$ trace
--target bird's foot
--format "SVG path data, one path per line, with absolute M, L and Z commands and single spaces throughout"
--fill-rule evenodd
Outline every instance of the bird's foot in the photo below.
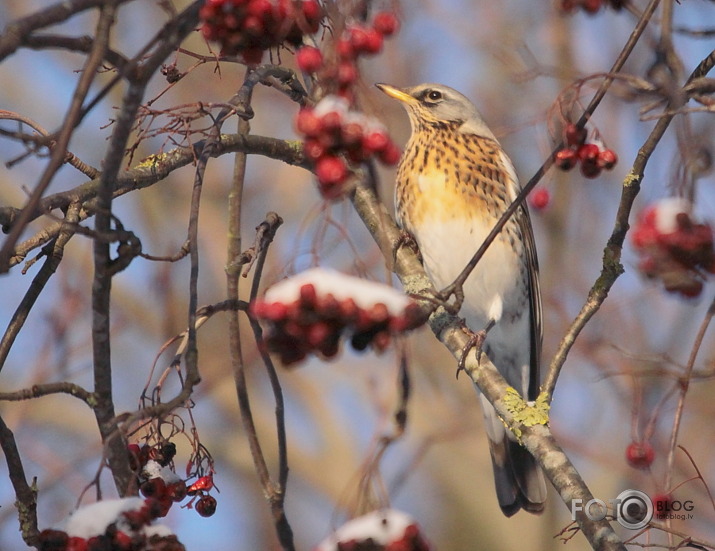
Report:
M 401 247 L 406 246 L 410 248 L 417 256 L 420 263 L 422 263 L 422 256 L 417 243 L 413 235 L 405 230 L 400 231 L 400 236 L 393 246 L 392 255 L 393 265 L 397 260 L 397 256 L 398 252 Z
M 469 337 L 468 341 L 462 349 L 456 373 L 456 378 L 458 378 L 460 372 L 465 370 L 466 360 L 471 350 L 475 349 L 477 361 L 479 364 L 483 350 L 483 346 L 488 332 L 493 326 L 495 322 L 492 319 L 483 330 L 475 332 L 470 331 L 467 327 L 463 326 L 462 329 Z
M 487 335 L 487 331 L 484 329 L 475 333 L 470 331 L 466 327 L 462 329 L 469 335 L 469 339 L 466 345 L 462 349 L 455 376 L 458 379 L 460 372 L 465 370 L 466 360 L 469 353 L 472 349 L 476 349 L 477 360 L 480 361 L 482 352 L 482 347 Z

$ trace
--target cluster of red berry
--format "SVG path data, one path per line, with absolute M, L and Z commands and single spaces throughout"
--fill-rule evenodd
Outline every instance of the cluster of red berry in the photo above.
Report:
M 278 354 L 282 362 L 287 365 L 299 362 L 309 354 L 315 353 L 324 358 L 332 358 L 339 352 L 340 340 L 345 334 L 350 336 L 352 348 L 362 350 L 370 347 L 381 352 L 389 345 L 392 334 L 406 331 L 419 325 L 423 322 L 416 304 L 401 293 L 389 287 L 350 276 L 316 268 L 279 283 L 267 292 L 263 299 L 255 300 L 251 306 L 251 314 L 269 325 L 264 339 L 269 350 Z
M 320 193 L 325 199 L 334 199 L 339 197 L 345 192 L 345 183 L 349 174 L 349 163 L 358 164 L 375 157 L 385 164 L 392 165 L 396 164 L 400 156 L 400 150 L 391 140 L 385 128 L 375 119 L 358 112 L 350 110 L 348 102 L 344 98 L 333 95 L 325 96 L 314 108 L 304 108 L 299 111 L 295 123 L 297 131 L 304 137 L 303 149 L 307 158 L 313 165 L 318 180 Z
M 626 449 L 626 458 L 627 462 L 631 467 L 644 470 L 649 468 L 653 462 L 655 457 L 655 453 L 653 448 L 649 442 L 645 441 L 642 442 L 632 441 Z
M 184 545 L 180 543 L 175 535 L 171 534 L 152 533 L 148 534 L 144 530 L 156 519 L 163 516 L 156 500 L 150 499 L 142 500 L 138 498 L 128 498 L 114 501 L 120 506 L 116 521 L 103 528 L 102 533 L 88 537 L 83 537 L 69 534 L 65 531 L 53 529 L 46 529 L 40 532 L 38 540 L 38 551 L 185 551 Z M 123 504 L 130 501 L 132 507 L 126 508 Z M 96 505 L 101 505 L 104 501 L 88 506 L 88 509 Z M 81 508 L 74 515 L 82 514 Z M 98 519 L 105 515 L 95 515 Z
M 197 481 L 189 486 L 174 473 L 171 463 L 176 452 L 176 446 L 169 441 L 155 446 L 132 444 L 128 445 L 128 452 L 130 456 L 130 465 L 133 471 L 138 473 L 139 489 L 143 496 L 154 501 L 160 517 L 164 517 L 169 511 L 173 503 L 181 502 L 188 496 L 193 496 L 187 507 L 194 507 L 200 516 L 207 517 L 212 516 L 215 512 L 217 504 L 216 499 L 207 493 L 213 488 L 213 478 L 211 474 L 199 477 Z
M 569 123 L 566 127 L 564 133 L 567 147 L 555 152 L 554 162 L 557 167 L 567 172 L 580 163 L 580 171 L 584 177 L 593 178 L 599 176 L 602 170 L 611 170 L 616 164 L 618 159 L 616 153 L 610 149 L 601 149 L 596 143 L 586 143 L 587 135 L 586 129 L 577 127 L 574 123 Z
M 363 516 L 352 519 L 342 526 L 332 535 L 315 548 L 314 551 L 360 551 L 368 549 L 386 551 L 429 551 L 430 547 L 422 534 L 419 526 L 406 514 L 394 509 L 387 509 L 378 512 L 374 511 Z
M 358 23 L 353 23 L 347 26 L 335 43 L 335 59 L 329 63 L 325 63 L 321 51 L 311 46 L 304 46 L 296 53 L 296 60 L 299 67 L 309 73 L 316 73 L 319 81 L 325 85 L 327 90 L 335 93 L 352 101 L 352 94 L 351 87 L 357 81 L 359 74 L 357 63 L 359 57 L 365 55 L 375 55 L 382 50 L 384 38 L 393 34 L 398 30 L 399 23 L 395 14 L 391 12 L 379 12 L 373 18 L 371 24 L 365 25 Z
M 604 5 L 608 5 L 614 9 L 619 10 L 623 8 L 627 0 L 560 0 L 560 9 L 565 13 L 571 13 L 578 8 L 589 14 L 596 14 Z
M 222 55 L 232 55 L 241 54 L 245 62 L 251 64 L 259 64 L 264 50 L 278 46 L 285 42 L 294 46 L 301 45 L 303 35 L 317 32 L 323 17 L 323 9 L 317 0 L 228 0 L 206 0 L 200 11 L 201 31 L 205 39 L 220 43 Z
M 649 278 L 656 278 L 662 281 L 666 290 L 688 297 L 698 296 L 702 292 L 703 282 L 707 273 L 715 274 L 715 255 L 713 231 L 708 223 L 695 223 L 689 214 L 693 208 L 689 201 L 677 198 L 668 198 L 648 207 L 640 213 L 632 235 L 632 242 L 641 258 L 638 266 L 640 271 Z

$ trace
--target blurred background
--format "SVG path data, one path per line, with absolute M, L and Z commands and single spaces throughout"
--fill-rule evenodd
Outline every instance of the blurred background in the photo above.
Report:
M 380 55 L 363 62 L 360 102 L 365 111 L 383 121 L 401 146 L 410 134 L 404 111 L 372 86 L 375 81 L 405 86 L 432 81 L 453 86 L 473 99 L 513 160 L 522 181 L 529 179 L 553 148 L 548 112 L 561 92 L 580 77 L 608 71 L 638 20 L 629 10 L 564 15 L 553 0 L 412 0 L 397 5 L 402 26 Z M 673 522 L 673 529 L 715 542 L 715 508 L 687 455 L 676 452 L 671 488 L 663 488 L 676 394 L 657 407 L 683 369 L 715 288 L 710 283 L 699 298 L 683 300 L 640 278 L 630 243 L 623 253 L 624 274 L 572 350 L 555 393 L 550 423 L 557 438 L 596 496 L 607 501 L 628 487 L 694 501 L 694 520 Z M 454 378 L 455 361 L 424 328 L 406 339 L 412 387 L 406 434 L 386 452 L 380 469 L 390 504 L 415 517 L 435 549 L 538 550 L 557 546 L 556 535 L 571 522 L 570 510 L 553 494 L 543 516 L 502 517 L 495 498 L 488 450 L 476 394 L 467 377 Z M 279 373 L 285 396 L 290 468 L 286 510 L 299 549 L 310 549 L 345 520 L 345 513 L 358 502 L 358 481 L 379 437 L 392 431 L 390 419 L 396 405 L 397 355 L 344 352 L 330 363 L 313 360 Z M 600 271 L 603 249 L 613 228 L 622 182 L 655 121 L 639 119 L 640 102 L 617 94 L 608 96 L 591 121 L 603 140 L 621 159 L 615 168 L 596 179 L 551 170 L 540 185 L 550 191 L 550 205 L 532 214 L 539 252 L 545 315 L 544 363 L 548 363 Z M 166 520 L 188 549 L 278 549 L 270 513 L 259 486 L 240 421 L 229 359 L 225 318 L 216 315 L 198 332 L 202 384 L 197 388 L 193 413 L 202 442 L 215 457 L 218 509 L 211 519 L 175 506 Z M 391 282 L 379 252 L 348 202 L 324 205 L 308 171 L 255 155 L 249 159 L 243 210 L 244 248 L 253 244 L 254 229 L 271 209 L 285 219 L 268 256 L 264 285 L 316 264 Z M 41 382 L 69 380 L 91 387 L 91 319 L 92 243 L 78 235 L 68 245 L 62 265 L 33 310 L 0 375 L 0 390 L 10 391 Z M 0 405 L 3 417 L 16 436 L 28 476 L 38 478 L 40 528 L 57 525 L 71 512 L 98 467 L 102 452 L 92 413 L 76 399 L 60 396 Z M 117 411 L 133 411 L 162 345 L 186 327 L 189 259 L 171 264 L 136 260 L 113 281 L 113 356 Z M 0 108 L 28 116 L 50 131 L 60 127 L 84 59 L 75 53 L 21 49 L 0 64 Z M 144 251 L 158 256 L 174 254 L 185 240 L 194 169 L 189 165 L 150 188 L 123 196 L 113 203 L 118 217 L 141 238 Z M 225 299 L 226 201 L 232 170 L 231 155 L 210 162 L 200 214 L 201 266 L 198 303 L 209 304 Z M 686 448 L 708 485 L 715 483 L 713 381 L 715 344 L 710 330 L 695 363 L 697 376 L 687 394 L 679 444 Z M 691 114 L 696 143 L 679 140 L 675 122 L 651 159 L 634 212 L 677 189 L 683 151 L 696 145 L 711 151 L 714 138 L 712 115 Z M 225 63 L 218 74 L 209 62 L 199 66 L 152 105 L 158 109 L 196 102 L 226 102 L 242 83 L 244 67 Z M 168 19 L 159 2 L 128 3 L 121 8 L 112 41 L 116 49 L 132 56 Z M 272 466 L 276 464 L 272 393 L 248 327 L 244 327 L 249 386 L 260 437 Z M 69 149 L 87 163 L 99 167 L 122 93 L 119 86 L 83 121 Z M 3 164 L 24 152 L 15 142 L 1 140 L 0 203 L 21 206 L 47 161 L 31 157 L 9 168 Z M 252 133 L 296 140 L 292 122 L 298 107 L 273 89 L 256 88 Z M 0 470 L 0 550 L 24 549 L 4 462 Z M 0 316 L 4 330 L 38 265 L 22 275 L 20 265 L 0 279 Z M 673 38 L 687 75 L 712 50 L 712 34 L 676 33 Z M 715 20 L 715 3 L 693 0 L 675 6 L 675 26 L 699 31 Z M 624 455 L 630 440 L 640 439 L 651 422 L 656 456 L 650 472 L 629 468 Z M 653 64 L 658 26 L 652 25 L 625 66 L 625 71 L 642 77 Z M 710 173 L 697 181 L 696 214 L 715 221 L 715 180 Z M 45 1 L 0 1 L 0 26 L 48 5 Z M 96 15 L 90 11 L 50 30 L 74 35 L 92 34 Z M 51 184 L 50 193 L 76 187 L 85 178 L 66 165 Z M 172 144 L 161 136 L 142 142 L 133 163 Z M 380 169 L 380 193 L 391 209 L 395 170 Z M 203 55 L 210 53 L 198 32 L 184 46 Z M 158 74 L 146 98 L 157 96 L 167 85 Z M 186 72 L 196 60 L 178 53 L 174 61 Z M 593 80 L 582 87 L 584 105 L 600 81 Z M 571 549 L 587 548 L 579 534 L 566 545 Z M 173 347 L 157 361 L 161 370 L 170 363 Z M 178 472 L 188 450 L 179 439 Z M 42 218 L 30 226 L 34 233 L 50 222 Z M 283 52 L 281 62 L 294 67 L 292 54 Z M 223 132 L 235 132 L 235 119 L 227 122 Z M 103 487 L 110 498 L 112 485 L 108 478 Z M 173 0 L 179 10 L 189 2 Z M 639 11 L 647 2 L 632 2 Z

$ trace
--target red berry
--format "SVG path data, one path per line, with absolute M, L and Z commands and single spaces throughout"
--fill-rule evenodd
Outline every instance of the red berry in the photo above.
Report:
M 598 12 L 602 5 L 602 0 L 582 0 L 582 9 L 586 12 L 590 14 L 594 14 Z
M 325 343 L 332 331 L 327 322 L 320 321 L 313 324 L 308 328 L 307 335 L 307 340 L 309 345 L 314 348 L 319 348 Z
M 366 32 L 366 40 L 364 48 L 364 52 L 371 54 L 375 54 L 380 52 L 382 48 L 384 39 L 382 34 L 376 30 L 371 29 Z
M 259 37 L 264 34 L 266 30 L 263 22 L 262 18 L 254 15 L 249 15 L 244 19 L 242 27 L 244 32 L 254 37 Z
M 566 143 L 569 146 L 575 147 L 584 144 L 587 137 L 587 133 L 586 129 L 582 127 L 578 127 L 573 123 L 569 123 L 564 130 Z
M 343 119 L 342 115 L 337 111 L 330 111 L 321 116 L 321 122 L 326 132 L 330 132 L 339 131 L 342 125 Z
M 84 538 L 74 536 L 69 538 L 67 544 L 66 551 L 87 551 L 88 547 L 87 542 Z
M 69 537 L 67 533 L 60 530 L 46 529 L 41 531 L 38 536 L 39 544 L 39 549 L 42 551 L 65 551 L 68 545 Z
M 321 141 L 313 139 L 309 139 L 304 142 L 303 146 L 303 150 L 306 157 L 313 162 L 316 162 L 320 158 L 324 156 L 326 152 L 326 148 Z
M 260 48 L 247 48 L 241 51 L 241 55 L 244 61 L 248 65 L 257 65 L 261 62 L 263 55 L 263 50 Z
M 273 6 L 270 0 L 252 0 L 248 2 L 245 8 L 247 13 L 250 15 L 256 16 L 264 18 L 272 13 Z
M 315 171 L 317 177 L 320 183 L 326 185 L 342 183 L 345 179 L 347 177 L 348 171 L 345 161 L 341 158 L 329 155 L 325 155 L 316 162 Z
M 278 302 L 267 304 L 264 303 L 263 317 L 268 320 L 276 322 L 284 320 L 286 318 L 288 310 L 287 306 L 284 303 Z
M 353 60 L 355 57 L 355 50 L 350 39 L 342 38 L 338 40 L 336 48 L 339 56 L 342 60 Z
M 348 61 L 344 61 L 339 63 L 336 77 L 338 82 L 342 86 L 348 86 L 354 83 L 358 78 L 358 71 L 356 65 L 352 62 Z
M 578 158 L 581 162 L 588 161 L 592 161 L 596 162 L 598 158 L 600 150 L 596 144 L 591 143 L 587 144 L 583 144 L 578 148 L 577 153 Z
M 570 13 L 575 9 L 576 5 L 576 0 L 562 0 L 561 5 L 561 10 L 566 13 Z
M 369 39 L 367 30 L 361 26 L 353 26 L 348 30 L 350 42 L 355 52 L 363 52 L 366 50 Z
M 537 210 L 541 210 L 547 207 L 550 201 L 550 196 L 549 192 L 546 188 L 540 187 L 532 191 L 532 193 L 529 196 L 529 202 L 532 207 Z
M 554 157 L 554 161 L 556 166 L 563 171 L 567 171 L 572 169 L 576 165 L 577 161 L 577 157 L 576 152 L 571 149 L 562 149 L 557 151 Z
M 373 19 L 373 28 L 386 37 L 396 33 L 399 27 L 399 22 L 396 16 L 393 12 L 378 12 Z
M 216 499 L 209 495 L 205 495 L 200 499 L 195 506 L 196 511 L 203 517 L 209 517 L 213 515 L 216 511 L 217 503 Z
M 388 165 L 395 165 L 400 160 L 401 154 L 400 150 L 394 143 L 390 142 L 384 149 L 379 152 L 379 157 L 382 162 Z
M 648 469 L 651 465 L 655 457 L 655 453 L 650 443 L 646 441 L 642 442 L 636 442 L 634 441 L 629 444 L 626 450 L 626 458 L 629 465 L 634 468 L 639 469 Z
M 587 159 L 581 162 L 580 171 L 583 176 L 590 179 L 598 177 L 601 173 L 601 169 L 596 161 Z
M 134 545 L 131 537 L 126 533 L 120 530 L 119 530 L 114 533 L 112 540 L 112 551 L 131 551 Z
M 302 10 L 311 33 L 317 32 L 322 16 L 322 10 L 320 4 L 315 0 L 303 0 L 302 5 Z
M 158 499 L 160 499 L 167 495 L 167 489 L 165 481 L 161 477 L 156 477 L 148 480 L 143 483 L 140 488 L 142 494 L 146 497 L 152 497 Z
M 313 308 L 316 302 L 317 297 L 317 293 L 315 287 L 312 283 L 307 283 L 302 285 L 299 291 L 300 297 L 300 302 L 301 306 L 308 308 Z
M 296 130 L 300 133 L 308 137 L 315 137 L 320 134 L 324 126 L 321 118 L 316 115 L 313 109 L 305 108 L 299 111 L 296 117 L 295 122 Z
M 607 170 L 611 170 L 616 164 L 618 160 L 617 154 L 613 150 L 609 149 L 606 149 L 599 152 L 598 159 L 598 165 L 602 168 Z
M 369 153 L 379 152 L 387 148 L 390 143 L 389 137 L 385 131 L 377 130 L 368 133 L 363 136 L 362 147 Z
M 301 70 L 309 73 L 313 73 L 319 70 L 323 64 L 323 56 L 319 49 L 311 46 L 304 46 L 297 51 L 296 58 L 297 63 Z
M 361 144 L 364 130 L 362 125 L 356 122 L 349 122 L 341 127 L 341 137 L 343 144 L 349 147 L 354 145 Z
M 183 500 L 187 495 L 187 489 L 186 484 L 182 481 L 176 481 L 176 482 L 169 484 L 167 488 L 167 492 L 168 494 L 174 502 L 179 502 Z
M 657 519 L 663 516 L 667 515 L 673 502 L 673 496 L 667 493 L 659 493 L 652 497 L 653 510 L 654 516 Z
M 201 477 L 187 488 L 187 493 L 190 495 L 194 495 L 203 491 L 207 491 L 213 488 L 213 476 L 210 474 Z

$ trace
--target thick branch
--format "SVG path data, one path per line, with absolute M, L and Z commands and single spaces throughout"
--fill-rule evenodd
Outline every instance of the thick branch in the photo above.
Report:
M 34 481 L 31 487 L 27 482 L 21 457 L 12 432 L 0 416 L 0 446 L 7 461 L 9 476 L 15 492 L 16 498 L 15 505 L 18 511 L 20 528 L 24 541 L 30 546 L 34 546 L 38 543 L 37 508 L 37 491 Z

